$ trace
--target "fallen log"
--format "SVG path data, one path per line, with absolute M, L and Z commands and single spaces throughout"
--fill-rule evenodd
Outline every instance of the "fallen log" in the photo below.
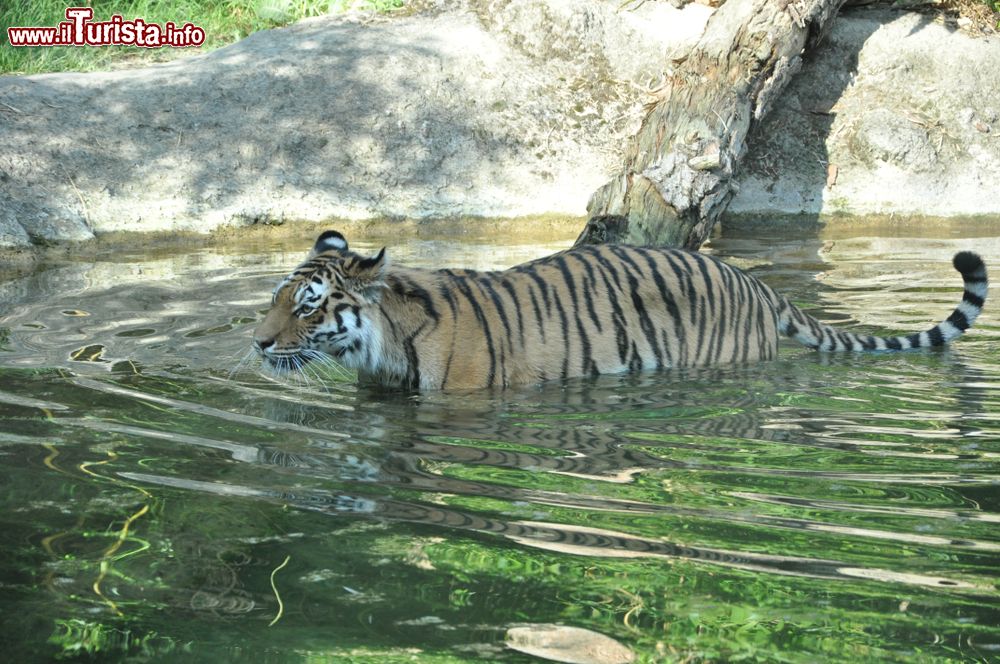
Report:
M 698 248 L 707 238 L 736 190 L 734 176 L 746 151 L 748 135 L 767 113 L 801 65 L 803 53 L 820 42 L 844 0 L 728 0 L 712 16 L 701 39 L 685 60 L 674 63 L 665 83 L 655 93 L 643 123 L 627 149 L 623 170 L 595 192 L 588 205 L 589 221 L 575 244 L 606 242 Z

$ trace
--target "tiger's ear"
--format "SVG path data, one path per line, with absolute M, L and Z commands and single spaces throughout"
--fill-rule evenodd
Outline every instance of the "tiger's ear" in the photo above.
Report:
M 349 261 L 344 267 L 349 280 L 362 296 L 374 302 L 379 300 L 384 283 L 384 278 L 388 263 L 385 246 L 374 257 L 359 258 L 354 262 Z
M 318 238 L 311 252 L 310 257 L 329 251 L 347 252 L 348 248 L 348 243 L 342 234 L 334 230 L 330 230 L 322 233 Z
M 361 282 L 368 282 L 380 280 L 384 274 L 388 264 L 388 260 L 386 256 L 386 249 L 384 246 L 375 256 L 371 257 L 361 258 L 350 268 L 351 276 Z

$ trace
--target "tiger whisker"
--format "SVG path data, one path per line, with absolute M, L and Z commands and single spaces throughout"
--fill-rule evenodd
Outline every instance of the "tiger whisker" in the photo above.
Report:
M 324 391 L 329 393 L 329 388 L 322 379 L 322 378 L 316 370 L 315 368 L 308 365 L 303 367 L 303 371 L 308 373 L 314 381 L 316 385 Z
M 303 351 L 303 354 L 311 360 L 313 360 L 324 367 L 331 370 L 337 378 L 351 378 L 351 373 L 345 367 L 336 361 L 333 357 L 326 353 L 317 349 L 308 349 Z M 319 377 L 318 371 L 316 376 Z
M 236 364 L 230 371 L 227 379 L 232 380 L 236 375 L 242 371 L 244 367 L 252 361 L 256 355 L 253 349 L 248 349 L 242 356 L 240 360 Z

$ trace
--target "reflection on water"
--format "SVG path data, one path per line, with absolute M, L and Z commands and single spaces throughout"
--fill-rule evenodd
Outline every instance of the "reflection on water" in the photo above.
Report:
M 0 337 L 0 484 L 4 496 L 0 616 L 19 662 L 89 653 L 195 661 L 257 655 L 269 660 L 439 661 L 530 660 L 503 647 L 505 629 L 523 623 L 560 623 L 601 632 L 631 646 L 641 661 L 763 659 L 987 659 L 1000 656 L 1000 364 L 996 351 L 1000 330 L 989 304 L 975 331 L 941 352 L 825 357 L 788 344 L 774 363 L 581 380 L 462 395 L 397 393 L 354 386 L 349 380 L 290 386 L 238 367 L 276 277 L 300 261 L 301 251 L 275 250 L 237 257 L 207 252 L 134 264 L 101 263 L 55 267 L 4 286 Z M 842 238 L 716 241 L 713 252 L 756 273 L 825 320 L 889 331 L 921 330 L 950 311 L 962 291 L 949 256 L 971 245 L 1000 267 L 1000 240 Z M 395 260 L 426 265 L 503 266 L 550 252 L 557 246 L 491 247 L 426 240 L 389 248 Z

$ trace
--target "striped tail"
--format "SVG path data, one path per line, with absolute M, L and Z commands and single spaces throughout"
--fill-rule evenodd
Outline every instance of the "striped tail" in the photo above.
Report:
M 799 310 L 784 298 L 780 307 L 778 322 L 780 332 L 811 348 L 825 352 L 892 350 L 901 350 L 944 345 L 959 336 L 972 325 L 981 312 L 986 298 L 988 287 L 986 268 L 981 258 L 973 252 L 964 251 L 956 254 L 953 259 L 954 268 L 961 273 L 964 284 L 963 299 L 948 318 L 927 331 L 894 337 L 880 337 L 860 335 L 842 331 L 821 323 Z

